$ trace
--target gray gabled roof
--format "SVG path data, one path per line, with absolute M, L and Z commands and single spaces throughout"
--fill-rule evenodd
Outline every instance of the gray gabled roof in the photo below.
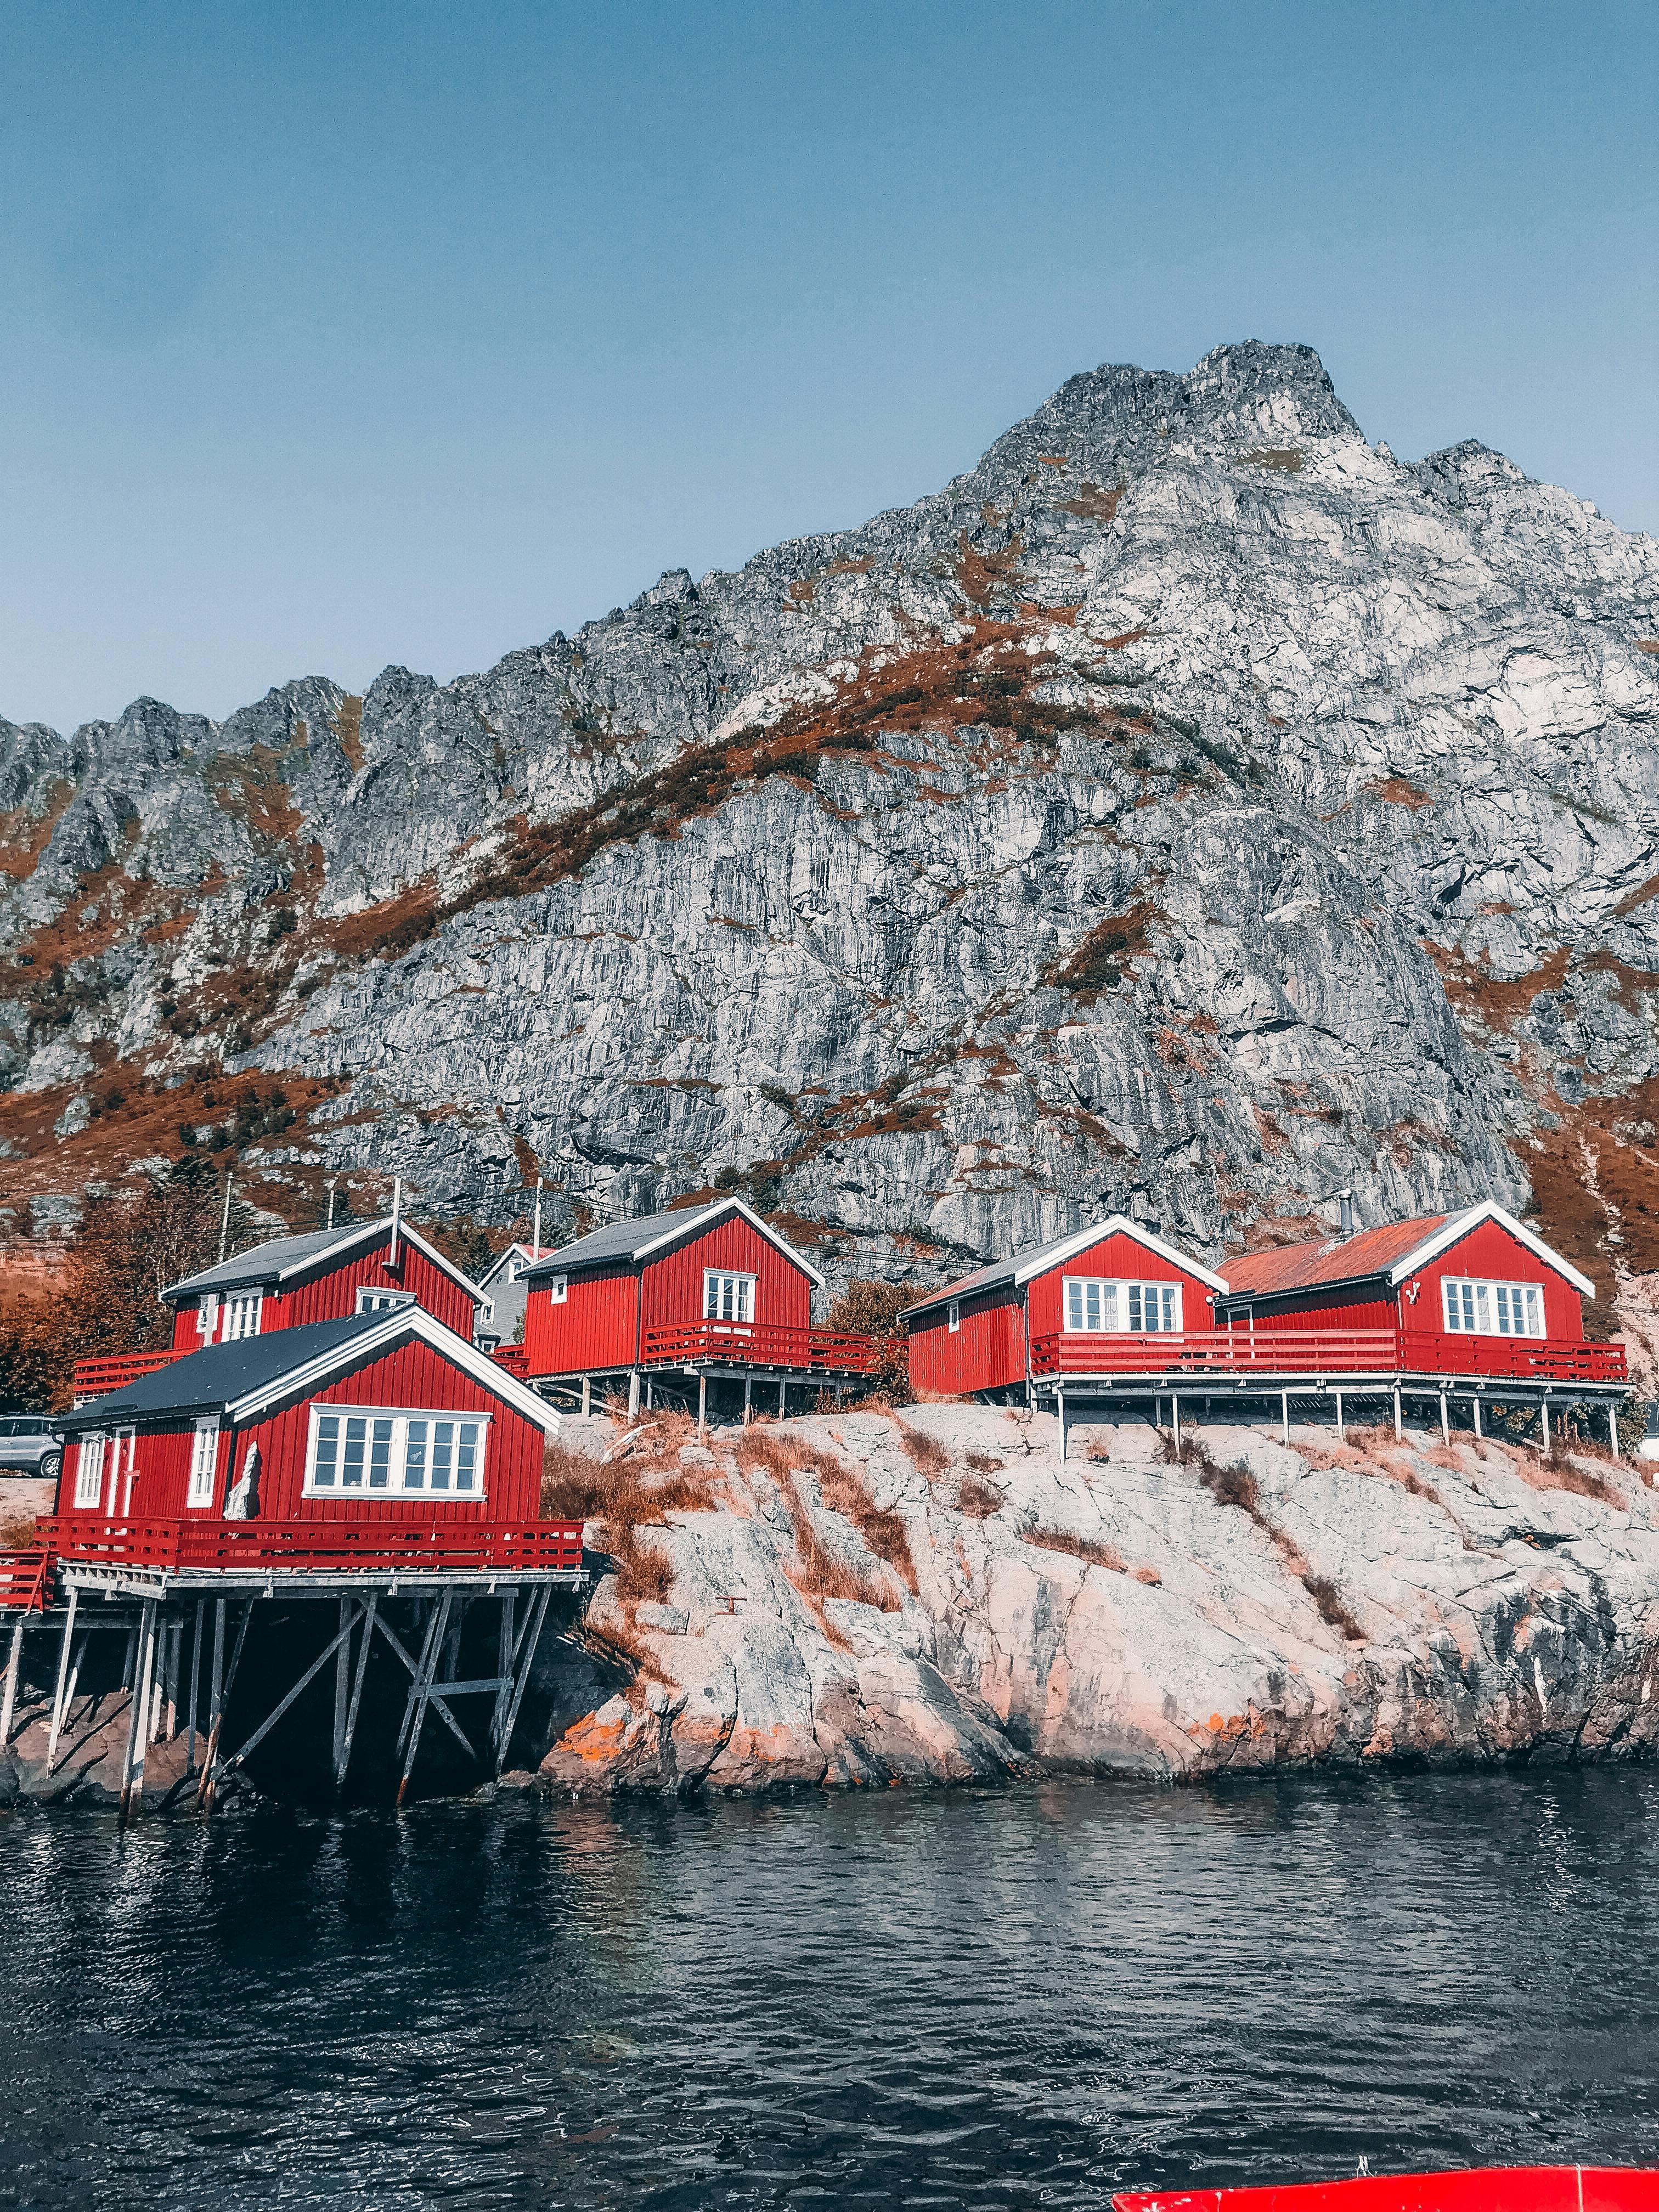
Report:
M 901 1312 L 898 1318 L 905 1319 L 946 1302 L 1012 1282 L 1021 1269 L 1069 1241 L 1070 1237 L 1053 1240 L 1051 1244 L 1024 1248 L 1005 1260 L 991 1263 L 928 1294 Z
M 302 1272 L 336 1252 L 343 1254 L 389 1236 L 392 1218 L 389 1215 L 374 1221 L 354 1223 L 270 1240 L 166 1287 L 161 1294 L 163 1300 L 275 1284 Z M 477 1285 L 423 1237 L 411 1230 L 406 1219 L 400 1225 L 399 1235 L 481 1304 L 483 1297 Z
M 699 1206 L 690 1206 L 608 1224 L 545 1256 L 532 1267 L 526 1269 L 520 1279 L 531 1285 L 585 1266 L 612 1262 L 634 1262 L 655 1247 L 700 1231 L 724 1213 L 738 1213 L 820 1285 L 824 1279 L 818 1268 L 734 1194 Z
M 63 1417 L 58 1425 L 68 1431 L 161 1415 L 219 1411 L 319 1356 L 383 1328 L 388 1316 L 383 1312 L 349 1316 L 204 1347 Z

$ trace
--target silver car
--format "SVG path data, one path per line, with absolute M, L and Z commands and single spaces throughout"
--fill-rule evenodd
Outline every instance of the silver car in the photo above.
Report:
M 33 1415 L 0 1416 L 0 1476 L 21 1475 L 55 1480 L 60 1471 L 62 1462 L 61 1443 L 50 1418 Z

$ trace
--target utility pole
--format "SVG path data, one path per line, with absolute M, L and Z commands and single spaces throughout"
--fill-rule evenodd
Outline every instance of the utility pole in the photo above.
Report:
M 544 1179 L 539 1175 L 536 1188 L 532 1237 L 532 1262 L 539 1260 L 540 1254 L 539 1250 L 542 1228 L 542 1216 Z
M 327 1210 L 325 1227 L 331 1231 L 334 1224 L 335 1202 L 337 1177 L 330 1177 L 327 1182 Z
M 218 1255 L 218 1261 L 222 1265 L 227 1258 L 231 1204 L 234 1176 L 228 1170 L 225 1188 Z
M 399 1176 L 394 1178 L 394 1186 L 390 1249 L 386 1264 L 388 1270 L 395 1271 L 398 1264 L 402 1206 L 402 1181 Z

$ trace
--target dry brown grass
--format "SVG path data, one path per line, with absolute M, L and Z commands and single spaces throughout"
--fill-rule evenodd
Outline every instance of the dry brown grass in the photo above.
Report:
M 914 1595 L 919 1589 L 918 1577 L 904 1523 L 898 1513 L 878 1506 L 860 1472 L 841 1464 L 819 1474 L 820 1491 L 826 1506 L 850 1521 L 857 1528 L 870 1552 L 894 1568 Z
M 795 1484 L 786 1481 L 781 1492 L 792 1522 L 796 1547 L 793 1558 L 784 1565 L 785 1576 L 806 1601 L 828 1641 L 838 1650 L 851 1650 L 850 1642 L 827 1613 L 824 1601 L 835 1599 L 866 1605 L 884 1613 L 900 1610 L 900 1600 L 885 1581 L 863 1574 L 824 1545 L 812 1522 L 810 1510 Z
M 1142 1565 L 1131 1571 L 1131 1578 L 1150 1587 L 1162 1587 L 1162 1577 L 1158 1571 L 1150 1566 Z
M 1002 1472 L 1006 1462 L 994 1454 L 975 1450 L 965 1454 L 965 1463 L 971 1469 L 981 1474 L 988 1474 Z
M 950 1466 L 950 1455 L 945 1447 L 934 1437 L 895 1418 L 894 1422 L 902 1449 L 920 1474 L 931 1483 Z
M 962 1478 L 958 1489 L 957 1502 L 959 1510 L 967 1516 L 980 1519 L 987 1518 L 1000 1510 L 1005 1501 L 1001 1494 L 993 1486 L 973 1474 Z
M 1269 1539 L 1314 1602 L 1322 1618 L 1351 1642 L 1364 1641 L 1364 1631 L 1329 1578 L 1315 1573 L 1291 1538 L 1267 1516 L 1261 1504 L 1259 1486 L 1249 1470 L 1237 1466 L 1222 1466 L 1212 1460 L 1200 1444 L 1184 1443 L 1178 1458 L 1196 1469 L 1200 1482 L 1219 1503 L 1243 1510 Z
M 720 1501 L 711 1476 L 657 1457 L 641 1431 L 638 1455 L 603 1463 L 552 1443 L 544 1453 L 541 1503 L 543 1518 L 598 1523 L 603 1531 L 603 1549 L 615 1565 L 617 1596 L 626 1604 L 665 1601 L 672 1591 L 674 1575 L 672 1562 L 662 1550 L 640 1538 L 642 1527 L 666 1527 L 667 1511 L 712 1511 Z
M 36 1519 L 33 1516 L 12 1516 L 0 1522 L 0 1550 L 25 1550 L 33 1548 L 40 1541 Z
M 1020 1529 L 1020 1539 L 1028 1544 L 1076 1558 L 1086 1564 L 1101 1566 L 1118 1574 L 1127 1572 L 1126 1563 L 1115 1547 L 1103 1540 L 1082 1537 L 1071 1532 L 1038 1527 L 1030 1527 Z

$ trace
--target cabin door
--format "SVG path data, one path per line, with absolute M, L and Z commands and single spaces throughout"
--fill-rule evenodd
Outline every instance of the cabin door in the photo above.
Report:
M 136 1430 L 129 1428 L 115 1431 L 112 1455 L 107 1513 L 110 1519 L 125 1518 L 130 1512 L 135 1476 Z

